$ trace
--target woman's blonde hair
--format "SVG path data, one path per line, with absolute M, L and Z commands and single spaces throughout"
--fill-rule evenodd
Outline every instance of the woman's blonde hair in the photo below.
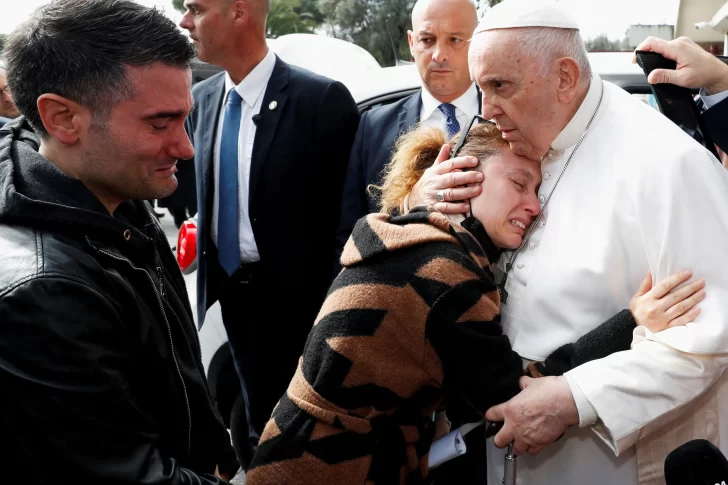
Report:
M 380 211 L 390 213 L 402 210 L 404 199 L 412 190 L 427 168 L 433 164 L 446 140 L 442 131 L 432 127 L 421 126 L 398 138 L 395 147 L 395 151 L 391 161 L 385 168 L 382 187 L 369 185 L 368 192 L 379 199 Z M 508 143 L 503 139 L 495 125 L 491 123 L 481 123 L 471 128 L 458 156 L 475 156 L 480 163 L 473 169 L 481 169 L 484 163 L 497 152 L 508 148 Z M 452 151 L 458 141 L 460 134 L 457 134 L 449 142 Z

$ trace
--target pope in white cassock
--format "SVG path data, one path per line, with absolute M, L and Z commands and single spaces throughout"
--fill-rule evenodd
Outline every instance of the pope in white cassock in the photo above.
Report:
M 538 0 L 506 0 L 487 12 L 471 40 L 469 59 L 471 75 L 483 92 L 483 117 L 493 119 L 515 153 L 542 161 L 543 180 L 539 193 L 543 213 L 520 251 L 505 254 L 499 266 L 508 269 L 505 287 L 508 297 L 502 304 L 502 324 L 515 349 L 525 360 L 541 360 L 565 343 L 574 341 L 625 307 L 649 269 L 656 282 L 685 268 L 706 281 L 707 296 L 694 323 L 653 334 L 643 327 L 636 328 L 631 349 L 575 368 L 564 376 L 523 381 L 527 388 L 506 404 L 491 409 L 486 417 L 506 424 L 494 441 L 501 447 L 511 442 L 521 455 L 518 461 L 518 484 L 663 484 L 663 460 L 672 449 L 693 438 L 708 438 L 728 453 L 728 385 L 722 374 L 728 363 L 728 174 L 710 153 L 657 111 L 591 72 L 577 23 L 559 6 Z M 489 485 L 500 485 L 503 474 L 503 451 L 490 444 L 488 452 Z

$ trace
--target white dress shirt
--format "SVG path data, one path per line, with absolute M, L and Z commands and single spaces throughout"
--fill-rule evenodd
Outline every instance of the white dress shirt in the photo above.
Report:
M 700 88 L 700 95 L 705 105 L 706 109 L 709 109 L 723 100 L 728 97 L 728 91 L 724 91 L 717 93 L 713 95 L 708 95 L 704 88 Z
M 444 113 L 438 108 L 442 103 L 439 101 L 423 86 L 421 92 L 422 106 L 420 114 L 420 123 L 425 126 L 437 127 L 447 134 L 446 117 Z M 462 130 L 473 115 L 479 114 L 478 92 L 474 82 L 463 95 L 451 102 L 456 107 L 456 117 Z
M 238 190 L 239 212 L 239 241 L 241 262 L 245 263 L 254 262 L 260 259 L 254 236 L 249 214 L 249 189 L 251 160 L 256 130 L 256 126 L 252 119 L 260 111 L 265 91 L 275 65 L 275 54 L 269 49 L 267 54 L 255 68 L 236 86 L 228 74 L 225 74 L 225 93 L 219 119 L 214 149 L 214 195 L 211 230 L 212 239 L 217 247 L 218 237 L 219 188 L 220 161 L 220 148 L 225 112 L 224 108 L 230 91 L 234 88 L 242 99 L 242 105 L 240 131 L 238 142 Z
M 563 344 L 572 342 L 629 305 L 629 301 L 650 269 L 656 282 L 687 267 L 707 283 L 707 297 L 700 305 L 702 312 L 694 323 L 652 335 L 645 327 L 636 328 L 631 349 L 582 365 L 566 374 L 583 421 L 591 419 L 581 414 L 591 408 L 597 421 L 593 428 L 570 428 L 564 437 L 536 457 L 524 456 L 518 458 L 518 484 L 546 483 L 558 485 L 664 483 L 660 476 L 665 455 L 682 442 L 714 431 L 724 452 L 728 451 L 728 385 L 720 376 L 728 364 L 728 173 L 708 152 L 664 116 L 607 81 L 601 106 L 579 149 L 565 171 L 528 244 L 518 256 L 507 280 L 508 303 L 501 305 L 503 329 L 518 354 L 527 359 L 542 360 Z M 542 163 L 543 180 L 538 194 L 543 204 L 598 104 L 601 81 L 595 74 L 587 97 L 574 117 L 555 140 Z M 488 443 L 489 484 L 499 484 L 503 475 L 503 451 Z M 690 413 L 692 401 L 703 393 L 721 404 L 708 413 Z M 641 446 L 660 434 L 668 437 L 636 453 L 635 442 Z M 505 253 L 500 263 L 502 268 L 512 253 Z

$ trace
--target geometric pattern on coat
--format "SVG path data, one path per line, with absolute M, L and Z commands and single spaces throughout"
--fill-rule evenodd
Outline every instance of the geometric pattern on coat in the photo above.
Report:
M 499 298 L 486 253 L 495 249 L 483 230 L 477 240 L 467 231 L 440 214 L 415 210 L 404 216 L 372 214 L 358 222 L 342 254 L 343 269 L 331 287 L 308 338 L 295 375 L 268 422 L 247 476 L 248 485 L 289 484 L 427 484 L 427 457 L 434 433 L 433 412 L 442 409 L 452 395 L 463 396 L 482 415 L 491 406 L 505 401 L 517 393 L 522 363 L 501 331 L 498 312 Z

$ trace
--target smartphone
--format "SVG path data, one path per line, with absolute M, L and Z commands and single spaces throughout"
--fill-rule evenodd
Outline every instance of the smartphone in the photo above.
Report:
M 719 158 L 714 144 L 708 133 L 700 115 L 700 110 L 694 99 L 690 89 L 671 84 L 652 84 L 651 88 L 661 112 L 678 126 L 704 146 L 717 158 Z M 668 59 L 658 53 L 645 51 L 636 51 L 637 64 L 642 68 L 647 77 L 655 69 L 676 69 L 676 62 Z

